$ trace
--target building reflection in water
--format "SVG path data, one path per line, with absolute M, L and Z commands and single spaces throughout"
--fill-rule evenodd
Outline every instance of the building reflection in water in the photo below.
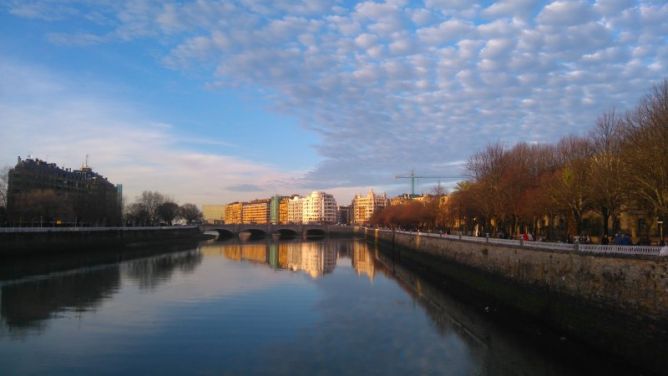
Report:
M 268 243 L 226 243 L 218 247 L 214 245 L 203 246 L 204 255 L 222 252 L 225 257 L 231 260 L 265 264 L 273 268 L 304 272 L 313 278 L 319 278 L 334 271 L 339 256 L 337 251 L 336 243 L 324 242 L 290 242 Z
M 366 274 L 370 280 L 373 280 L 375 276 L 375 266 L 374 257 L 371 253 L 367 245 L 367 244 L 359 242 L 353 242 L 353 250 L 352 265 L 358 275 Z
M 318 242 L 239 243 L 235 242 L 213 243 L 203 246 L 202 251 L 204 255 L 222 254 L 230 260 L 263 264 L 276 269 L 282 269 L 294 271 L 302 271 L 314 278 L 319 278 L 334 271 L 339 260 L 349 258 L 354 269 L 358 275 L 365 275 L 371 280 L 375 279 L 376 267 L 374 257 L 366 244 L 358 241 L 344 242 L 316 241 Z

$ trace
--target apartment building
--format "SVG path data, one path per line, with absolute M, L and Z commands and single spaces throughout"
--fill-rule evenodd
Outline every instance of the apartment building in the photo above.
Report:
M 353 200 L 352 206 L 353 224 L 361 224 L 368 223 L 374 213 L 390 205 L 386 194 L 384 192 L 382 195 L 374 193 L 371 189 L 367 195 L 356 195 Z
M 315 191 L 304 198 L 303 203 L 303 211 L 302 222 L 306 224 L 311 223 L 336 223 L 337 217 L 337 205 L 333 195 L 323 192 Z

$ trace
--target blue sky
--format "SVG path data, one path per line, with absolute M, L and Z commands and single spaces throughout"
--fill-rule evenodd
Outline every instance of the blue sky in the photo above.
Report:
M 552 142 L 567 134 L 585 134 L 604 110 L 628 110 L 655 84 L 668 76 L 668 5 L 663 1 L 600 0 L 594 1 L 561 1 L 511 0 L 474 2 L 461 0 L 359 2 L 327 0 L 275 1 L 25 0 L 0 4 L 0 165 L 13 165 L 17 156 L 33 155 L 68 167 L 77 167 L 88 153 L 92 166 L 115 182 L 122 183 L 129 199 L 143 190 L 160 190 L 181 202 L 216 203 L 319 189 L 333 192 L 342 205 L 370 188 L 397 193 L 408 190 L 408 182 L 397 182 L 393 177 L 411 170 L 430 175 L 462 175 L 465 159 L 488 143 Z

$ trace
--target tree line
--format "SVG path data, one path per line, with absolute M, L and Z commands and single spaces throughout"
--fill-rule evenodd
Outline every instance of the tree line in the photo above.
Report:
M 564 240 L 585 234 L 599 236 L 603 242 L 620 229 L 620 218 L 623 212 L 640 218 L 637 228 L 640 242 L 649 242 L 650 229 L 668 215 L 668 81 L 664 80 L 647 94 L 635 108 L 623 114 L 612 110 L 601 115 L 586 136 L 567 136 L 552 144 L 530 144 L 523 141 L 507 149 L 500 143 L 491 144 L 468 159 L 466 166 L 471 178 L 461 182 L 449 196 L 446 205 L 434 194 L 421 205 L 410 203 L 385 209 L 373 218 L 373 223 L 390 226 L 406 226 L 420 228 L 487 232 L 497 236 L 529 232 L 549 240 Z
M 124 210 L 124 220 L 126 225 L 131 226 L 148 226 L 164 224 L 171 226 L 177 220 L 182 219 L 188 224 L 198 223 L 202 218 L 202 214 L 195 204 L 187 203 L 180 206 L 167 196 L 159 192 L 151 191 L 145 191 L 137 197 L 133 203 L 127 205 Z

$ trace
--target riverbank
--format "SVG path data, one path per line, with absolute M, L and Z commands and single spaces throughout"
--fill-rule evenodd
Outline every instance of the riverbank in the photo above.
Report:
M 473 303 L 490 302 L 480 309 L 494 310 L 497 315 L 514 315 L 516 320 L 530 320 L 554 329 L 566 338 L 585 343 L 605 352 L 614 354 L 649 371 L 664 374 L 668 366 L 665 350 L 668 346 L 668 278 L 668 262 L 663 258 L 640 258 L 597 256 L 495 245 L 446 239 L 422 237 L 418 235 L 372 232 L 367 234 L 368 241 L 384 243 L 402 263 L 437 274 L 440 281 L 445 282 L 454 293 L 465 291 L 460 297 Z
M 196 241 L 209 239 L 213 236 L 203 235 L 197 226 L 170 226 L 168 227 L 124 227 L 90 228 L 35 228 L 1 229 L 0 234 L 0 255 L 9 257 L 42 254 L 54 254 L 78 252 L 92 250 L 114 249 L 124 247 L 139 247 L 151 245 L 170 244 L 183 241 Z

